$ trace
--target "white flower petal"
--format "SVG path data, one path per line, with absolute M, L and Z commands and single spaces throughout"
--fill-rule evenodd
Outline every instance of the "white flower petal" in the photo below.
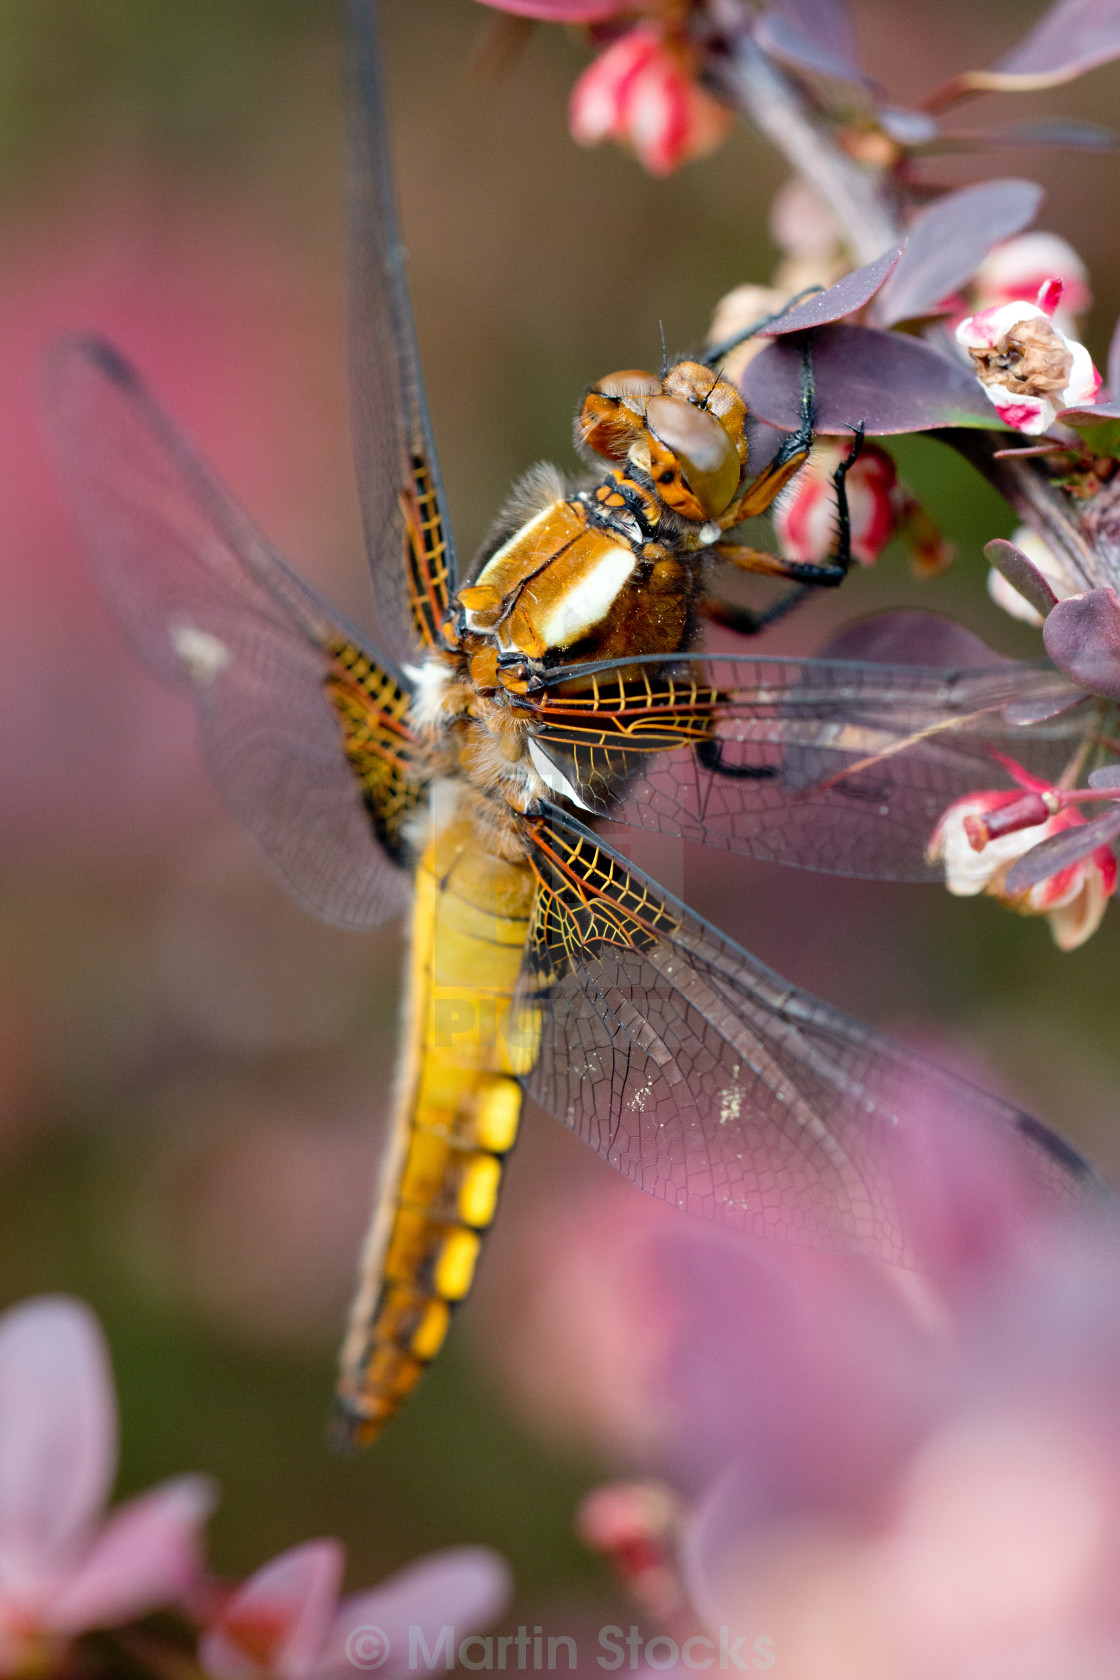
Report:
M 960 322 L 955 332 L 956 340 L 967 348 L 983 349 L 991 348 L 1021 321 L 1034 318 L 1050 319 L 1038 305 L 1019 300 L 982 310 Z
M 988 569 L 987 588 L 990 597 L 996 605 L 1013 617 L 1037 627 L 1042 625 L 1043 617 L 1013 586 L 995 567 Z
M 1094 405 L 1102 382 L 1087 349 L 1076 341 L 1064 339 L 1073 356 L 1073 365 L 1068 383 L 1062 395 L 1062 406 Z

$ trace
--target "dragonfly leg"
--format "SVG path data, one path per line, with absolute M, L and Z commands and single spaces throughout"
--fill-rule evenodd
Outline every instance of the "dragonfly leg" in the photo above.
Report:
M 775 777 L 779 771 L 777 765 L 747 765 L 727 763 L 723 758 L 723 742 L 714 738 L 710 738 L 699 743 L 695 749 L 696 757 L 702 766 L 710 772 L 731 778 L 763 780 Z
M 700 605 L 700 612 L 707 619 L 743 634 L 757 634 L 787 614 L 808 597 L 810 589 L 800 584 L 785 593 L 764 609 L 756 609 L 710 597 L 705 598 Z
M 800 394 L 800 415 L 798 429 L 786 437 L 772 459 L 721 521 L 725 528 L 765 512 L 809 457 L 814 434 L 815 392 L 811 346 L 811 335 L 807 334 L 801 351 Z
M 835 558 L 827 562 L 806 562 L 791 560 L 743 545 L 728 543 L 715 544 L 715 551 L 720 557 L 743 571 L 787 578 L 805 585 L 836 586 L 846 577 L 851 565 L 850 517 L 846 486 L 847 474 L 858 458 L 863 446 L 864 428 L 862 423 L 854 429 L 854 441 L 847 455 L 838 465 L 833 475 L 837 507 L 837 540 Z

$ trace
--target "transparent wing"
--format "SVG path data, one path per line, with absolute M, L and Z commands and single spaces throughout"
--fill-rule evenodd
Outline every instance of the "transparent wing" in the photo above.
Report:
M 583 826 L 555 813 L 529 826 L 534 864 L 540 877 L 518 1031 L 540 1047 L 526 1085 L 533 1096 L 639 1187 L 680 1208 L 760 1234 L 907 1263 L 921 1260 L 923 1208 L 928 1207 L 931 1130 L 961 1137 L 971 1162 L 994 1160 L 1030 1196 L 1058 1204 L 1099 1184 L 1072 1148 L 1032 1117 L 961 1080 L 785 982 L 634 869 Z
M 349 0 L 352 71 L 350 166 L 350 375 L 352 428 L 357 479 L 382 641 L 399 664 L 433 643 L 455 587 L 455 560 L 424 391 L 393 186 L 380 67 L 377 0 Z
M 108 344 L 81 340 L 59 347 L 51 368 L 51 401 L 66 474 L 104 592 L 135 649 L 161 678 L 190 692 L 197 706 L 208 765 L 222 797 L 248 827 L 285 883 L 308 908 L 328 920 L 354 927 L 376 926 L 404 906 L 409 877 L 389 856 L 397 815 L 383 800 L 399 795 L 407 806 L 422 794 L 411 761 L 407 687 L 272 551 L 264 538 L 202 467 L 143 389 L 135 373 Z M 362 714 L 367 733 L 347 714 L 345 700 Z M 384 762 L 386 779 L 379 784 L 374 766 Z
M 995 754 L 1007 755 L 1040 775 L 1057 778 L 1093 721 L 1093 703 L 1049 665 L 1003 661 L 970 672 L 851 661 L 698 657 L 673 661 L 618 661 L 550 674 L 542 694 L 527 697 L 536 746 L 591 811 L 635 827 L 651 829 L 767 860 L 827 872 L 875 878 L 930 879 L 941 873 L 925 863 L 925 844 L 948 802 L 975 789 L 1013 785 Z M 1015 723 L 1018 708 L 1034 721 Z

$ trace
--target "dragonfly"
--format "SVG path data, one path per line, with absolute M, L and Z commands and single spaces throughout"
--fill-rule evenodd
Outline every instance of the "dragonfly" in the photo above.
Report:
M 916 1249 L 906 1167 L 931 1109 L 999 1142 L 1047 1198 L 1082 1195 L 1093 1170 L 1045 1125 L 783 980 L 641 871 L 603 832 L 605 823 L 657 830 L 739 854 L 840 873 L 923 879 L 925 841 L 948 800 L 992 780 L 995 751 L 1053 776 L 1088 729 L 1085 698 L 1049 666 L 993 660 L 962 630 L 944 663 L 707 655 L 695 645 L 709 558 L 740 517 L 763 506 L 804 459 L 809 439 L 797 434 L 754 472 L 742 398 L 700 359 L 597 381 L 582 404 L 578 431 L 600 467 L 576 485 L 547 468 L 522 483 L 474 572 L 460 577 L 426 402 L 394 200 L 373 5 L 352 0 L 354 56 L 350 355 L 355 462 L 380 631 L 375 646 L 290 568 L 163 414 L 119 351 L 99 340 L 70 340 L 53 359 L 51 398 L 63 465 L 99 581 L 129 640 L 158 675 L 193 698 L 214 783 L 304 907 L 345 928 L 371 928 L 408 909 L 411 927 L 395 1102 L 340 1365 L 335 1430 L 349 1444 L 373 1440 L 436 1357 L 470 1283 L 529 1096 L 639 1186 L 678 1208 L 755 1233 L 912 1264 Z M 730 558 L 804 584 L 818 581 L 752 550 Z

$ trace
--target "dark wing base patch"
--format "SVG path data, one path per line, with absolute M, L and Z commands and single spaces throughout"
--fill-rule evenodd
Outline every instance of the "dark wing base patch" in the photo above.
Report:
M 340 718 L 345 752 L 361 786 L 364 802 L 379 841 L 396 862 L 405 862 L 408 850 L 403 831 L 406 820 L 425 796 L 425 786 L 416 757 L 416 745 L 408 721 L 411 700 L 407 691 L 361 649 L 348 642 L 336 642 L 329 648 L 333 658 L 325 689 Z

